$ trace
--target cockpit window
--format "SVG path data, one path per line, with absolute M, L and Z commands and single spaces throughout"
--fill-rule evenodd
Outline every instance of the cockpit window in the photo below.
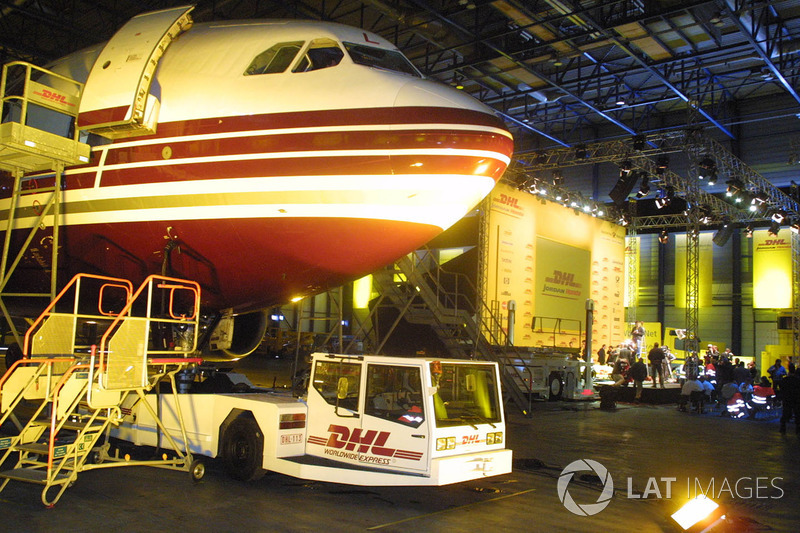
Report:
M 279 43 L 262 52 L 255 57 L 244 73 L 246 75 L 254 75 L 284 72 L 293 61 L 304 44 L 304 41 L 296 41 Z
M 334 40 L 328 39 L 317 39 L 311 42 L 306 52 L 298 63 L 293 69 L 293 72 L 305 72 L 327 68 L 338 65 L 345 54 Z
M 389 50 L 352 43 L 345 42 L 344 44 L 353 62 L 357 64 L 399 72 L 417 77 L 421 77 L 416 69 L 403 54 L 395 50 Z

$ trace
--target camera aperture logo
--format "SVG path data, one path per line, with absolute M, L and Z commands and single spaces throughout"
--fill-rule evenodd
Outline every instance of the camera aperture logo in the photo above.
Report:
M 609 503 L 614 493 L 614 486 L 611 476 L 603 465 L 596 461 L 589 459 L 579 459 L 567 465 L 561 473 L 557 483 L 557 490 L 559 498 L 567 510 L 579 516 L 592 516 L 602 511 Z M 568 490 L 568 485 L 573 478 L 575 473 L 583 471 L 592 471 L 599 477 L 603 484 L 602 492 L 595 503 L 579 504 L 574 501 Z

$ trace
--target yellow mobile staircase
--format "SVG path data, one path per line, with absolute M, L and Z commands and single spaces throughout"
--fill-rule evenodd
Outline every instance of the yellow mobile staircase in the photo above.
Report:
M 25 358 L 15 363 L 0 380 L 0 426 L 17 427 L 12 435 L 0 436 L 0 492 L 13 480 L 44 485 L 41 498 L 44 505 L 53 506 L 82 471 L 119 466 L 144 465 L 189 471 L 195 481 L 204 475 L 204 465 L 193 457 L 186 446 L 188 442 L 179 406 L 177 414 L 181 429 L 183 446 L 177 445 L 143 395 L 167 379 L 171 385 L 173 394 L 177 393 L 175 374 L 202 360 L 190 357 L 197 344 L 200 289 L 196 283 L 162 276 L 149 276 L 135 293 L 131 283 L 124 280 L 80 273 L 72 279 L 27 331 L 24 342 Z M 137 395 L 150 412 L 172 449 L 157 460 L 135 461 L 128 457 L 110 456 L 109 428 L 122 420 L 121 404 L 130 395 Z

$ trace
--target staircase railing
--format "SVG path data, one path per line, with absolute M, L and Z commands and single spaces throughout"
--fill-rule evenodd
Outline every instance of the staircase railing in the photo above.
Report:
M 465 274 L 449 272 L 441 266 L 430 249 L 424 248 L 416 253 L 402 258 L 397 263 L 401 271 L 423 300 L 425 307 L 430 310 L 438 327 L 433 328 L 440 333 L 445 332 L 448 325 L 460 328 L 470 340 L 475 355 L 483 359 L 498 362 L 501 367 L 501 375 L 505 391 L 527 417 L 530 413 L 530 373 L 525 371 L 526 364 L 522 355 L 514 346 L 509 344 L 507 335 L 499 318 L 491 310 L 470 279 Z M 466 352 L 463 344 L 459 343 L 456 356 L 462 357 L 474 355 Z M 447 338 L 442 338 L 446 345 L 452 347 Z M 524 391 L 526 383 L 529 390 Z

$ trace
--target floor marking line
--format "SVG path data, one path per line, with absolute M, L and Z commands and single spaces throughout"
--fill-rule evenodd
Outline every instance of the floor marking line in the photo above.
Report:
M 436 515 L 461 510 L 470 507 L 482 504 L 501 500 L 525 494 L 537 490 L 535 489 L 530 489 L 512 494 L 497 497 L 490 499 L 472 503 L 457 507 L 445 509 L 431 513 L 412 517 L 367 528 L 367 530 L 376 530 L 415 520 L 425 518 Z

